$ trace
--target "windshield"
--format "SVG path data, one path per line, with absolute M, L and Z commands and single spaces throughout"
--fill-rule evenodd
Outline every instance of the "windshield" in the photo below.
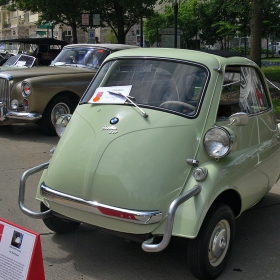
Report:
M 109 51 L 103 49 L 93 48 L 87 48 L 83 47 L 79 48 L 75 47 L 77 48 L 64 48 L 51 64 L 51 66 L 73 65 L 78 66 L 92 68 L 97 69 L 108 55 Z
M 24 67 L 29 68 L 33 66 L 36 59 L 35 57 L 30 56 L 22 54 L 22 55 L 11 56 L 3 65 L 4 66 Z
M 108 62 L 104 64 L 94 79 L 81 101 L 81 103 L 91 103 L 96 104 L 100 103 L 123 104 L 130 104 L 129 99 L 139 106 L 148 107 L 171 111 L 182 114 L 192 116 L 196 114 L 208 79 L 208 70 L 202 66 L 173 61 L 150 59 L 131 59 L 124 59 Z M 127 100 L 124 96 L 128 96 Z

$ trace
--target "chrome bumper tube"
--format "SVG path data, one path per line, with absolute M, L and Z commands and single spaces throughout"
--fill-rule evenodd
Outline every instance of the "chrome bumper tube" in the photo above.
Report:
M 174 218 L 177 208 L 183 203 L 192 197 L 197 195 L 201 192 L 201 188 L 202 189 L 200 185 L 195 185 L 194 187 L 184 194 L 175 199 L 170 205 L 167 216 L 166 224 L 165 229 L 163 236 L 163 238 L 161 242 L 157 244 L 152 244 L 153 242 L 153 238 L 147 240 L 142 243 L 142 249 L 147 252 L 157 252 L 161 251 L 167 247 L 170 241 L 172 235 L 172 231 L 174 222 Z
M 43 170 L 47 168 L 49 164 L 49 161 L 38 166 L 32 168 L 24 172 L 21 178 L 20 182 L 19 191 L 19 195 L 18 200 L 19 206 L 22 212 L 28 216 L 34 218 L 39 219 L 43 219 L 52 216 L 51 211 L 52 210 L 48 210 L 44 212 L 34 212 L 26 208 L 24 204 L 25 190 L 25 186 L 27 178 L 31 175 Z
M 154 211 L 141 211 L 126 209 L 108 205 L 102 204 L 96 201 L 90 201 L 63 193 L 59 192 L 48 187 L 42 183 L 40 187 L 41 196 L 46 200 L 46 202 L 52 201 L 58 204 L 63 205 L 80 210 L 102 216 L 116 219 L 128 222 L 139 224 L 149 224 L 158 223 L 162 218 L 162 213 L 156 210 Z
M 29 113 L 24 112 L 8 111 L 6 114 L 6 118 L 13 119 L 21 120 L 26 121 L 33 122 L 37 121 L 42 118 L 42 114 L 34 113 L 27 112 Z

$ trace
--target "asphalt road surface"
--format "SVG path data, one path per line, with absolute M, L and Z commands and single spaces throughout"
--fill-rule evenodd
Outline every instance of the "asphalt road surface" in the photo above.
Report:
M 99 232 L 96 228 L 86 225 L 81 225 L 77 231 L 69 234 L 59 235 L 52 232 L 46 227 L 41 220 L 36 220 L 28 217 L 21 212 L 18 206 L 18 188 L 20 179 L 23 172 L 32 167 L 48 161 L 50 158 L 49 151 L 58 141 L 58 137 L 49 137 L 44 135 L 36 125 L 30 124 L 26 125 L 14 125 L 0 128 L 0 217 L 11 222 L 36 232 L 40 234 L 42 247 L 45 275 L 46 280 L 76 280 L 80 279 L 87 280 L 153 280 L 172 279 L 179 280 L 184 279 L 195 280 L 187 268 L 186 253 L 188 243 L 186 239 L 172 238 L 170 245 L 161 253 L 147 253 L 142 250 L 140 244 L 126 242 L 120 238 Z M 256 206 L 243 214 L 236 221 L 236 231 L 234 247 L 230 260 L 224 272 L 218 279 L 223 280 L 248 280 L 269 279 L 273 280 L 280 279 L 280 182 L 272 188 L 268 195 Z M 36 174 L 27 179 L 25 204 L 33 210 L 39 211 L 39 204 L 34 198 L 36 189 L 40 174 Z

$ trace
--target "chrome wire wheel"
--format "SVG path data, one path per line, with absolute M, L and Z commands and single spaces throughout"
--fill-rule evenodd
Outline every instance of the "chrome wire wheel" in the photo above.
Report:
M 215 267 L 219 265 L 223 260 L 227 252 L 229 246 L 230 238 L 230 225 L 227 220 L 221 220 L 215 227 L 209 242 L 208 255 L 210 264 Z

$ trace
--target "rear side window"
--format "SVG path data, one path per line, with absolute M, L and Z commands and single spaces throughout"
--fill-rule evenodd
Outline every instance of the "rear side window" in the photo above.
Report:
M 263 82 L 258 73 L 256 69 L 252 67 L 228 67 L 224 76 L 224 80 L 223 87 L 218 110 L 217 119 L 222 121 L 222 120 L 226 119 L 231 115 L 238 112 L 244 112 L 250 115 L 258 114 L 265 111 L 269 109 L 270 107 Z

